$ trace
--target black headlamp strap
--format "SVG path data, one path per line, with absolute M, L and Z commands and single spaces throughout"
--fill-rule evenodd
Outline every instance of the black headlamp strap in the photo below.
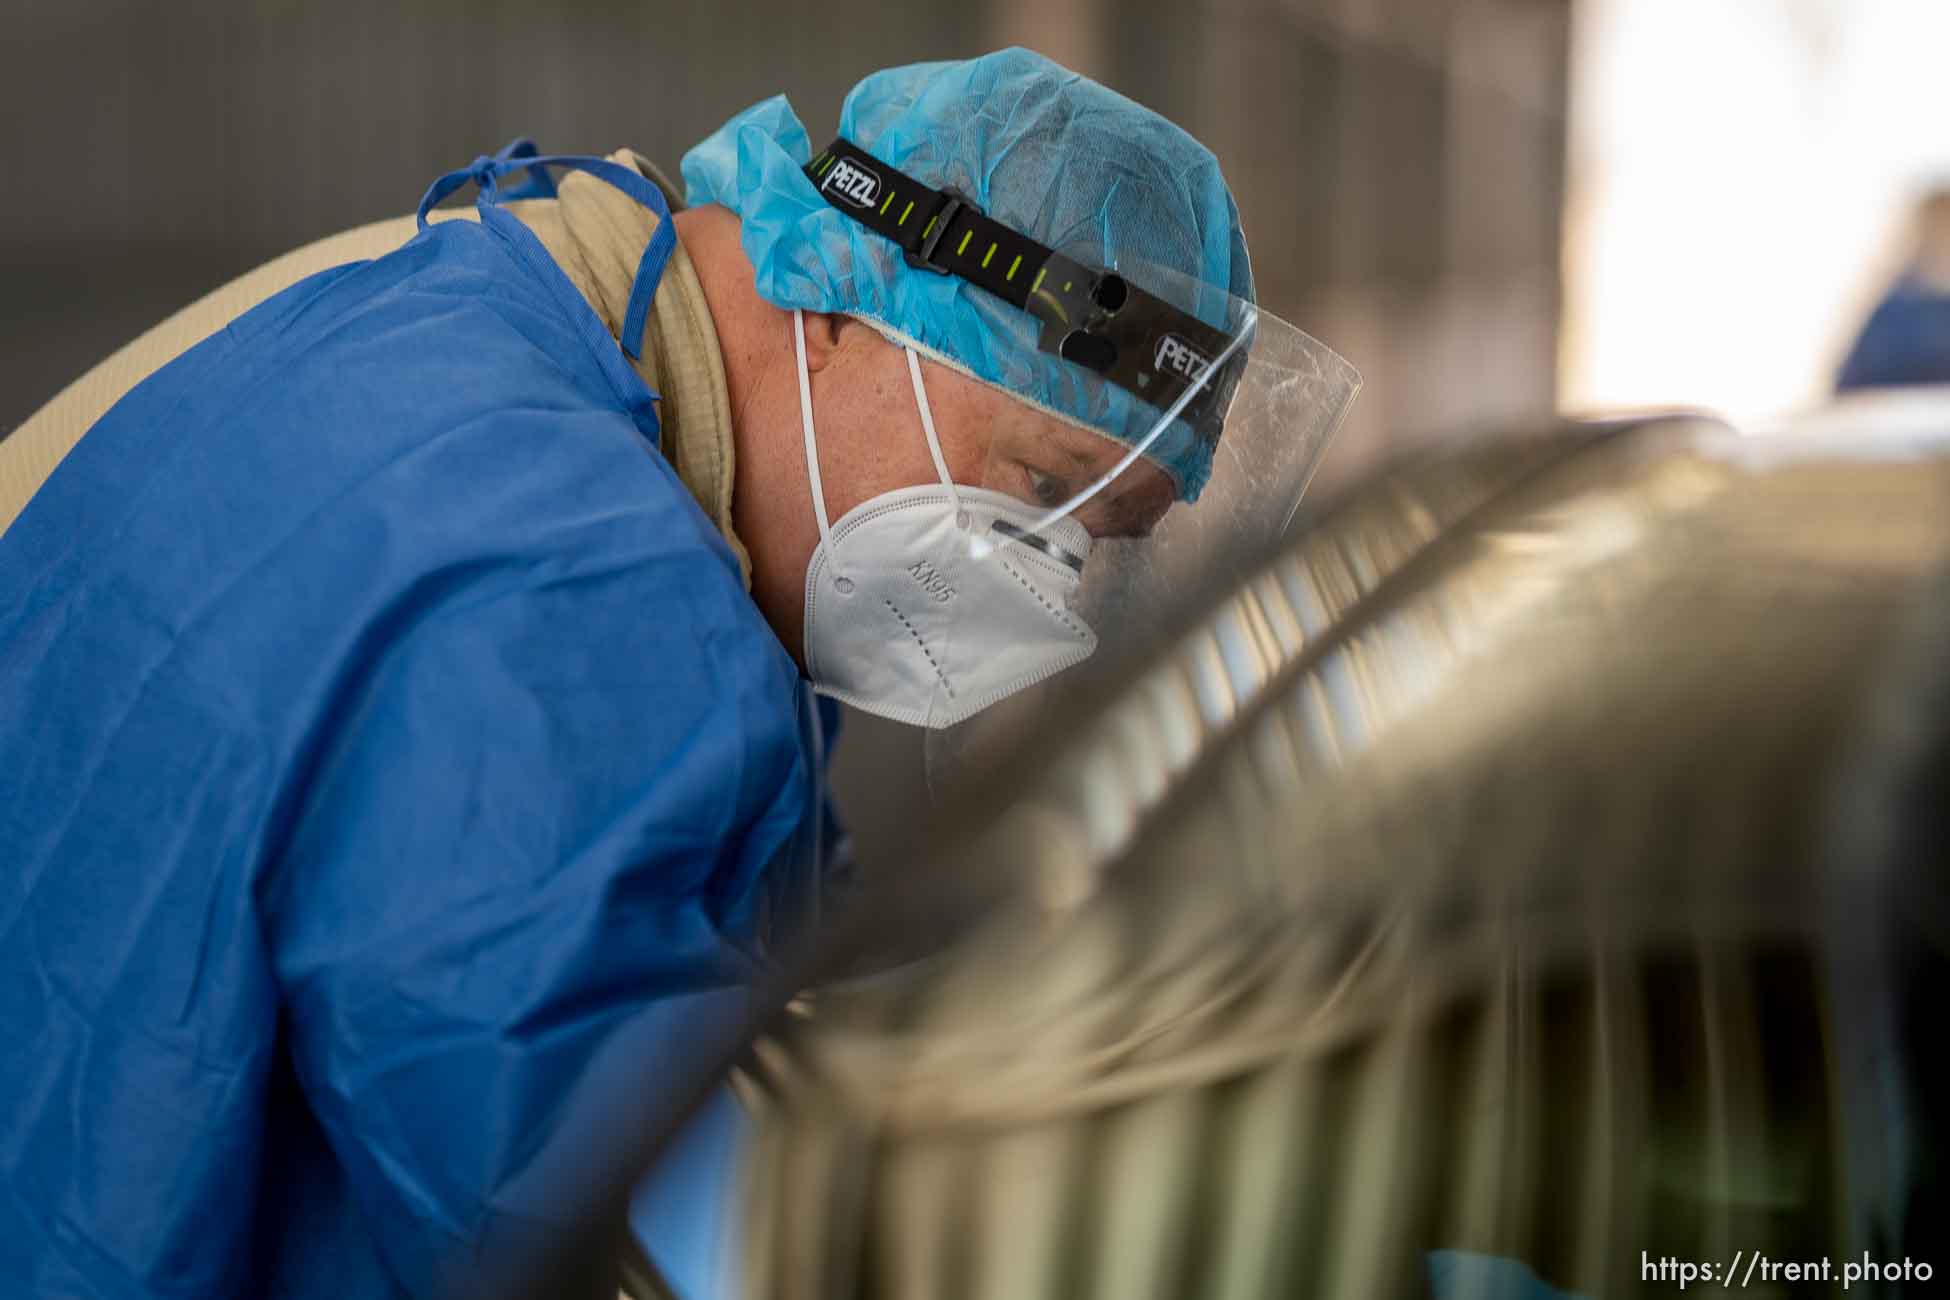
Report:
M 806 164 L 805 173 L 832 206 L 902 248 L 910 264 L 960 278 L 1041 320 L 1040 348 L 1097 373 L 1161 410 L 1170 406 L 1227 347 L 1230 337 L 1112 273 L 1089 268 L 988 217 L 963 196 L 932 188 L 840 138 Z M 1214 437 L 1232 384 L 1217 375 L 1188 401 L 1182 415 Z
M 1052 250 L 989 218 L 961 196 L 928 187 L 841 139 L 808 164 L 807 173 L 827 200 L 870 229 L 900 245 L 913 262 L 966 280 L 1019 308 L 1026 308 L 1039 276 L 1046 280 Z M 1072 275 L 1073 292 L 1081 287 Z

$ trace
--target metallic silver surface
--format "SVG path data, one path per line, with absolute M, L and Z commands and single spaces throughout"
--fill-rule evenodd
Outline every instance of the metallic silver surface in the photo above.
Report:
M 1876 733 L 1864 723 L 1950 549 L 1950 444 L 1925 440 L 1746 441 L 1707 423 L 1675 418 L 1612 434 L 1512 443 L 1406 467 L 1368 484 L 1211 613 L 1060 746 L 982 828 L 917 876 L 908 916 L 928 955 L 817 991 L 809 1010 L 760 1046 L 745 1092 L 760 1117 L 748 1178 L 747 1290 L 766 1296 L 1370 1296 L 1420 1292 L 1428 1249 L 1456 1248 L 1521 1258 L 1553 1284 L 1594 1294 L 1637 1290 L 1641 1253 L 1727 1260 L 1737 1249 L 1840 1254 L 1883 1221 L 1897 1086 L 1848 1074 L 1833 1011 L 1832 915 L 1881 898 L 1876 870 L 1837 853 L 1878 793 L 1847 789 Z

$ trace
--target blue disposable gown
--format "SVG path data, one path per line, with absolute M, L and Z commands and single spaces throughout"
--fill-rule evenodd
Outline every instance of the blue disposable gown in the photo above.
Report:
M 0 1296 L 369 1298 L 429 1292 L 465 1275 L 474 1245 L 545 1225 L 563 1207 L 563 1174 L 605 1134 L 590 1097 L 652 1088 L 683 1075 L 689 1034 L 743 1013 L 771 940 L 814 908 L 819 807 L 817 739 L 795 667 L 743 589 L 735 559 L 655 448 L 652 397 L 534 237 L 496 208 L 484 223 L 440 222 L 391 256 L 318 274 L 262 305 L 134 389 L 88 434 L 0 542 Z

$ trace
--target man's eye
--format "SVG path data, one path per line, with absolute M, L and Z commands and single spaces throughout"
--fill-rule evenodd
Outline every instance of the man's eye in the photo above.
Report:
M 1052 509 L 1062 504 L 1070 495 L 1066 483 L 1060 479 L 1025 466 L 1032 495 L 1043 506 Z

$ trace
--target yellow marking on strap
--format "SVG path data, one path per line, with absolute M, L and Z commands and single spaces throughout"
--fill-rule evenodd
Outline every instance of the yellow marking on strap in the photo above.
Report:
M 897 224 L 903 225 L 910 215 L 914 205 L 913 201 L 909 201 L 904 209 L 903 213 Z
M 1032 285 L 1031 292 L 1034 293 L 1040 290 L 1041 285 L 1046 274 L 1047 267 L 1039 268 Z
M 1063 324 L 1068 325 L 1068 318 L 1067 313 L 1061 301 L 1052 295 L 1040 295 L 1041 299 L 1051 311 L 1055 313 Z M 1039 291 L 1032 289 L 1031 296 L 1039 296 Z
M 962 255 L 965 251 L 973 233 L 972 228 L 964 233 L 964 237 L 957 249 L 957 256 Z
M 1012 280 L 1014 275 L 1019 268 L 1021 261 L 1021 255 L 1017 255 L 1014 259 L 1008 271 L 1005 276 L 1005 280 Z
M 929 220 L 923 232 L 924 239 L 931 233 L 939 217 L 939 213 L 935 213 Z
M 992 242 L 991 246 L 985 255 L 980 264 L 983 269 L 986 269 L 995 252 L 998 245 Z
M 820 168 L 820 174 L 823 176 L 825 172 L 829 171 L 837 160 L 837 156 L 833 156 L 828 158 Z
M 880 209 L 880 214 L 885 215 L 890 206 L 893 195 L 890 189 Z
M 1072 288 L 1073 282 L 1067 280 L 1064 287 L 1064 292 L 1070 292 Z

